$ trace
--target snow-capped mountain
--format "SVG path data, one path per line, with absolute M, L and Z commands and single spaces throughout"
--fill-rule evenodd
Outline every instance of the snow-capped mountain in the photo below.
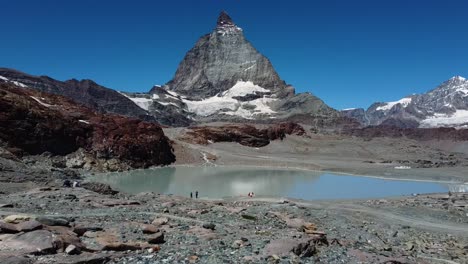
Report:
M 378 125 L 383 124 L 394 125 L 402 127 L 447 127 L 468 128 L 468 80 L 460 76 L 456 76 L 451 78 L 437 87 L 424 94 L 416 94 L 405 97 L 397 101 L 382 103 L 375 103 L 366 110 L 362 109 L 349 109 L 341 111 L 345 116 L 355 118 L 364 125 Z
M 253 47 L 246 39 L 241 28 L 237 26 L 225 12 L 221 12 L 215 28 L 212 32 L 201 37 L 190 51 L 185 55 L 176 72 L 174 78 L 165 85 L 153 87 L 148 94 L 139 94 L 123 93 L 140 106 L 155 116 L 162 111 L 169 111 L 174 114 L 184 116 L 189 120 L 200 122 L 210 121 L 279 120 L 301 115 L 312 116 L 339 116 L 338 112 L 329 107 L 318 98 L 309 93 L 295 94 L 294 88 L 283 81 L 273 67 L 270 61 Z

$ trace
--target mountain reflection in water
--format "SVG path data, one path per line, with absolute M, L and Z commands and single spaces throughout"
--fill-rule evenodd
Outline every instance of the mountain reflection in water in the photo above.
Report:
M 372 198 L 405 195 L 416 193 L 447 192 L 449 190 L 466 190 L 466 186 L 454 184 L 448 185 L 438 183 L 389 180 L 367 177 L 336 175 L 325 172 L 278 169 L 270 169 L 238 167 L 167 167 L 163 168 L 100 174 L 93 176 L 93 180 L 106 183 L 119 190 L 134 194 L 144 192 L 149 192 L 187 196 L 192 192 L 199 191 L 200 197 L 215 198 L 238 196 L 246 196 L 249 192 L 253 192 L 258 196 L 287 197 L 311 200 L 320 199 Z

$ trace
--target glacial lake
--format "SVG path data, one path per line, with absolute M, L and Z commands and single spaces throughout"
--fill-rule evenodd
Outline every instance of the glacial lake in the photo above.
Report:
M 216 198 L 246 196 L 250 192 L 254 192 L 256 196 L 281 197 L 297 198 L 307 200 L 330 199 L 374 198 L 407 195 L 418 193 L 428 193 L 467 190 L 468 185 L 460 184 L 450 184 L 418 181 L 390 180 L 378 178 L 332 174 L 323 172 L 298 170 L 227 167 L 166 167 L 154 169 L 138 170 L 126 172 L 104 173 L 94 175 L 89 177 L 93 180 L 108 184 L 115 189 L 129 193 L 135 194 L 143 192 L 149 192 L 187 196 L 192 192 L 198 191 L 200 198 Z

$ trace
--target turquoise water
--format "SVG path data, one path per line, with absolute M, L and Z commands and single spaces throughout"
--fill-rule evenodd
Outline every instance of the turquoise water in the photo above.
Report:
M 310 171 L 250 168 L 220 167 L 168 167 L 158 169 L 136 170 L 127 172 L 109 173 L 93 175 L 93 179 L 110 185 L 116 189 L 130 193 L 150 192 L 188 196 L 192 192 L 199 191 L 200 197 L 205 198 L 217 198 L 237 196 L 245 196 L 251 191 L 257 196 L 289 197 L 309 200 L 322 199 L 371 198 L 405 195 L 420 193 L 446 192 L 450 189 L 466 188 L 466 185 L 449 185 L 440 183 L 391 180 L 367 177 L 340 175 Z

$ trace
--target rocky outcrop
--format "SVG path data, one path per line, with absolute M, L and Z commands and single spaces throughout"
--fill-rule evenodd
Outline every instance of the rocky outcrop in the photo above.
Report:
M 262 147 L 269 144 L 271 140 L 284 139 L 286 135 L 305 135 L 305 131 L 303 127 L 294 123 L 282 123 L 280 124 L 272 125 L 265 128 L 260 128 L 260 129 L 250 125 L 236 125 L 214 126 L 192 127 L 181 139 L 192 143 L 205 145 L 211 142 L 236 142 L 242 145 L 252 147 Z
M 141 119 L 151 121 L 155 121 L 154 117 L 148 115 L 148 113 L 136 105 L 130 100 L 116 91 L 100 85 L 91 80 L 79 80 L 73 79 L 62 82 L 46 76 L 34 76 L 16 70 L 5 68 L 0 68 L 0 82 L 12 83 L 24 87 L 35 89 L 44 92 L 65 96 L 80 104 L 84 105 L 92 109 L 102 113 L 112 113 Z
M 89 155 L 99 160 L 113 160 L 127 164 L 132 167 L 147 167 L 153 165 L 163 165 L 171 163 L 175 160 L 171 144 L 159 125 L 155 123 L 151 123 L 116 115 L 105 115 L 97 113 L 89 109 L 61 96 L 41 92 L 31 89 L 23 88 L 7 83 L 0 83 L 0 140 L 6 143 L 7 149 L 11 149 L 16 155 L 27 154 L 39 154 L 47 152 L 53 155 L 66 155 L 82 149 Z

